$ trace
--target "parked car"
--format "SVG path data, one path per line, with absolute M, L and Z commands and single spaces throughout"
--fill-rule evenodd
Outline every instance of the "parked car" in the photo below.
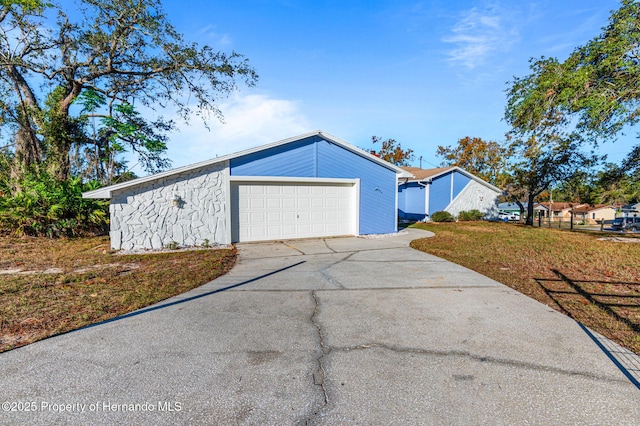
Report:
M 499 214 L 499 219 L 506 222 L 509 221 L 519 221 L 520 219 L 520 214 L 516 212 L 510 212 L 500 211 Z
M 614 219 L 612 225 L 611 225 L 614 230 L 623 230 L 636 231 L 640 231 L 640 217 L 620 217 Z

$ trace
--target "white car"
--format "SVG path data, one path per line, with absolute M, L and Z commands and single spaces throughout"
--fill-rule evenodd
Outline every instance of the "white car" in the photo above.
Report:
M 516 212 L 506 212 L 503 211 L 499 212 L 499 219 L 506 222 L 507 221 L 519 221 L 520 219 L 520 214 Z

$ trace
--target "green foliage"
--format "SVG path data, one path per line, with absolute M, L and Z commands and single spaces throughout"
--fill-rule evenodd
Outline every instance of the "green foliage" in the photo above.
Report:
M 15 135 L 13 175 L 22 173 L 29 169 L 43 169 L 62 182 L 74 174 L 108 183 L 127 169 L 115 157 L 127 151 L 136 154 L 147 171 L 154 172 L 168 168 L 166 149 L 167 133 L 175 129 L 173 121 L 147 114 L 143 117 L 132 105 L 148 110 L 172 106 L 180 118 L 187 122 L 194 114 L 204 119 L 211 117 L 223 118 L 218 106 L 219 98 L 235 91 L 238 79 L 251 86 L 257 81 L 256 73 L 243 56 L 234 52 L 227 54 L 186 41 L 169 22 L 160 0 L 82 0 L 81 7 L 67 8 L 73 5 L 35 0 L 0 0 L 0 56 L 4 61 L 0 70 L 0 125 L 9 128 L 5 134 Z
M 47 236 L 51 237 L 66 236 L 78 236 L 103 233 L 108 229 L 108 201 L 83 199 L 82 192 L 96 189 L 100 185 L 96 182 L 83 184 L 79 178 L 72 178 L 67 181 L 60 181 L 43 172 L 39 173 L 26 173 L 19 183 L 21 190 L 12 195 L 7 187 L 1 188 L 0 205 L 0 232 L 20 235 Z
M 476 209 L 471 209 L 473 210 L 459 212 L 458 216 L 458 220 L 461 221 L 477 221 L 481 220 L 484 216 L 484 214 L 478 210 Z
M 435 222 L 454 222 L 455 220 L 454 216 L 450 213 L 446 211 L 437 211 L 439 212 L 434 212 L 431 216 L 431 220 Z
M 165 244 L 165 248 L 169 250 L 176 250 L 179 248 L 179 244 L 177 242 L 173 241 L 169 242 L 170 243 Z

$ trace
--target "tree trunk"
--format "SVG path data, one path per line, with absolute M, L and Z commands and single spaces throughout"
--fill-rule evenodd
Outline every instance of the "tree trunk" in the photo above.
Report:
M 11 173 L 13 179 L 19 181 L 26 171 L 31 168 L 36 167 L 40 164 L 43 159 L 41 143 L 36 134 L 36 130 L 33 123 L 37 123 L 38 119 L 39 107 L 34 94 L 29 86 L 15 66 L 9 65 L 7 67 L 9 75 L 14 85 L 13 89 L 16 93 L 20 103 L 16 112 L 17 116 L 17 122 L 19 126 L 15 136 L 15 161 L 12 167 Z
M 70 125 L 68 121 L 68 116 L 61 117 L 60 127 L 52 134 L 47 135 L 48 142 L 47 161 L 47 170 L 51 176 L 60 181 L 64 181 L 69 180 L 71 173 L 71 164 L 70 153 L 73 146 L 70 133 Z
M 527 214 L 526 225 L 531 226 L 533 226 L 534 216 L 533 218 L 534 208 L 534 194 L 530 193 L 528 196 Z
M 77 97 L 81 91 L 82 87 L 78 82 L 71 82 L 71 89 L 59 102 L 57 110 L 50 118 L 56 124 L 50 127 L 50 134 L 47 135 L 48 143 L 47 161 L 49 174 L 60 181 L 65 181 L 70 179 L 71 173 L 71 161 L 70 156 L 73 143 L 73 125 L 70 120 L 69 110 L 72 103 Z

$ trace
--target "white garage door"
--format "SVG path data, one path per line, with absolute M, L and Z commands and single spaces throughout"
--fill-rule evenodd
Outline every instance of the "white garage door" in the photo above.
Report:
M 355 187 L 353 183 L 268 182 L 235 182 L 231 186 L 232 204 L 232 241 L 238 242 L 345 235 L 355 234 Z

